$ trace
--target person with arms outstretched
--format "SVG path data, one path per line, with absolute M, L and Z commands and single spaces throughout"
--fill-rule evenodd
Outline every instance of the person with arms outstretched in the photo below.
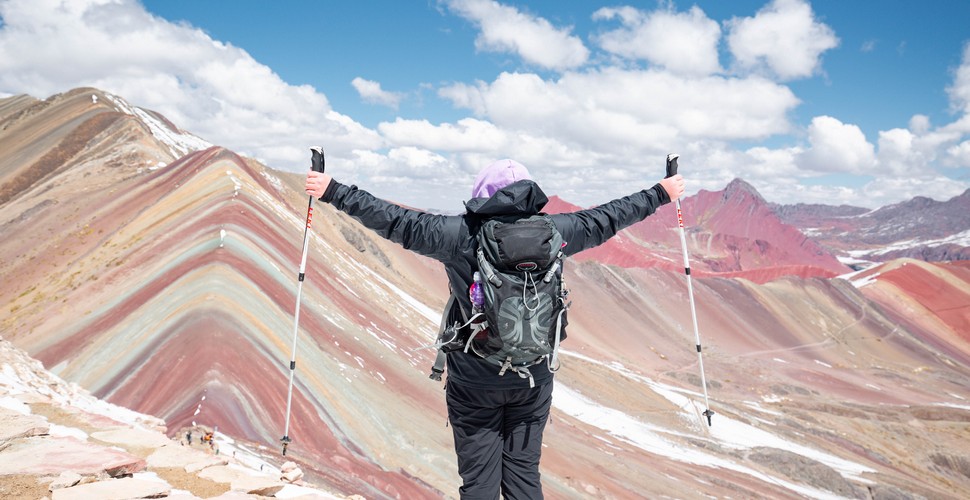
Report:
M 459 349 L 447 353 L 446 405 L 453 432 L 459 472 L 463 482 L 459 492 L 462 499 L 511 499 L 534 500 L 543 498 L 539 467 L 543 431 L 551 409 L 554 374 L 547 363 L 536 363 L 529 368 L 527 376 L 498 370 L 471 349 Z M 478 175 L 462 215 L 440 215 L 407 208 L 380 199 L 363 190 L 337 182 L 328 174 L 312 171 L 308 173 L 305 185 L 306 193 L 341 210 L 377 234 L 419 254 L 433 258 L 443 263 L 453 300 L 444 312 L 443 324 L 467 324 L 473 308 L 468 291 L 479 268 L 477 233 L 485 222 L 494 218 L 523 218 L 538 215 L 549 200 L 523 164 L 506 158 L 487 165 Z M 562 253 L 568 256 L 602 244 L 621 230 L 652 215 L 657 208 L 682 196 L 685 188 L 684 178 L 678 174 L 664 179 L 648 188 L 593 208 L 548 216 L 562 237 Z

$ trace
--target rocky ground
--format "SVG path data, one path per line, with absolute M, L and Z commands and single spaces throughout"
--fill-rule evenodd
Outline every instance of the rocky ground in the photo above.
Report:
M 0 342 L 0 498 L 69 500 L 73 499 L 172 498 L 342 498 L 314 488 L 302 481 L 302 471 L 290 462 L 277 469 L 230 442 L 221 442 L 217 432 L 213 442 L 203 442 L 200 438 L 212 430 L 202 427 L 179 430 L 178 439 L 167 437 L 164 422 L 157 418 L 136 413 L 98 400 L 76 385 L 67 383 L 43 369 L 41 364 L 7 342 Z M 192 443 L 186 441 L 187 432 L 192 432 Z

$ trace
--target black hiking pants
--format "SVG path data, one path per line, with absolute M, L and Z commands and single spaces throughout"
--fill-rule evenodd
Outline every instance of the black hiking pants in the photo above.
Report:
M 459 491 L 462 500 L 497 500 L 501 492 L 506 500 L 535 500 L 543 498 L 539 470 L 542 436 L 550 411 L 553 388 L 553 381 L 534 388 L 497 390 L 477 389 L 449 382 L 446 391 L 448 414 L 453 431 L 459 472 L 464 484 Z

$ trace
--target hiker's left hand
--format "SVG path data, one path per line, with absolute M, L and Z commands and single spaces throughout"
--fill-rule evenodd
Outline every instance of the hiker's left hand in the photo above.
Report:
M 306 193 L 314 198 L 320 198 L 326 191 L 332 179 L 332 177 L 328 174 L 310 170 L 307 175 L 305 186 Z
M 661 180 L 660 183 L 663 188 L 667 193 L 672 203 L 683 195 L 685 188 L 685 183 L 684 178 L 679 174 Z

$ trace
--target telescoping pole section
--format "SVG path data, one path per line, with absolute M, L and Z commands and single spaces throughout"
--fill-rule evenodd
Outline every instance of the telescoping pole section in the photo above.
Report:
M 282 456 L 286 455 L 287 447 L 292 440 L 289 436 L 289 427 L 293 386 L 296 363 L 297 344 L 303 284 L 305 275 L 309 241 L 309 237 L 312 220 L 314 198 L 310 195 L 308 205 L 301 260 L 299 269 L 292 337 L 292 351 L 289 367 L 289 381 L 285 419 L 284 433 L 281 439 L 282 447 Z M 324 173 L 324 153 L 321 147 L 313 147 L 311 151 L 311 167 L 313 171 Z
M 676 207 L 680 238 L 682 246 L 684 265 L 688 288 L 690 308 L 694 331 L 696 348 L 700 370 L 701 382 L 704 398 L 705 410 L 703 414 L 707 419 L 709 426 L 711 426 L 711 419 L 714 413 L 710 408 L 708 398 L 708 394 L 703 363 L 701 342 L 699 334 L 695 304 L 692 286 L 691 275 L 680 199 L 676 199 Z M 678 162 L 679 155 L 673 154 L 668 154 L 666 162 L 666 177 L 670 177 L 677 174 Z

